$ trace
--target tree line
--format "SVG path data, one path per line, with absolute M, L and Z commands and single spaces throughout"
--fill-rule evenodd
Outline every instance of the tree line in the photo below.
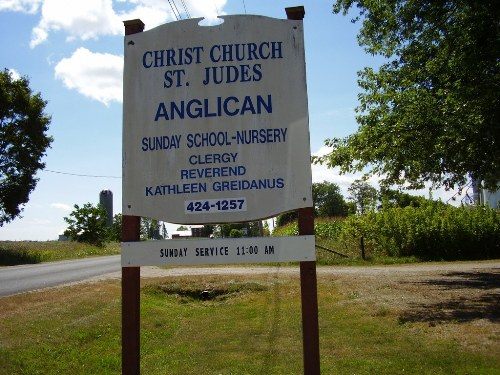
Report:
M 340 218 L 355 214 L 362 214 L 375 209 L 383 204 L 399 207 L 404 207 L 408 206 L 419 207 L 426 198 L 413 196 L 399 191 L 383 188 L 379 191 L 369 184 L 363 181 L 355 181 L 348 189 L 349 195 L 347 199 L 342 195 L 339 185 L 326 181 L 312 184 L 313 203 L 316 217 L 335 217 Z M 122 215 L 118 214 L 114 216 L 113 223 L 109 228 L 106 224 L 106 211 L 103 205 L 87 203 L 82 206 L 74 205 L 74 210 L 64 219 L 68 226 L 64 235 L 75 241 L 90 243 L 101 247 L 105 242 L 121 241 Z M 268 222 L 256 221 L 240 223 L 210 224 L 202 226 L 201 237 L 235 238 L 242 237 L 254 237 L 270 235 Z M 155 219 L 141 217 L 140 236 L 142 240 L 155 239 L 165 239 L 169 237 L 165 224 Z M 278 215 L 276 225 L 281 226 L 296 220 L 296 211 Z M 177 230 L 189 230 L 184 226 L 180 226 Z

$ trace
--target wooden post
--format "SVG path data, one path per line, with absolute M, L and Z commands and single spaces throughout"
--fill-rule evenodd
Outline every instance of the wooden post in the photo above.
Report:
M 320 375 L 319 332 L 317 286 L 316 261 L 302 261 L 300 265 L 301 293 L 302 309 L 303 347 L 304 375 Z M 298 217 L 299 235 L 314 235 L 314 209 L 311 207 L 298 209 Z
M 305 261 L 300 263 L 301 292 L 302 308 L 303 348 L 304 375 L 320 375 L 319 331 L 317 289 L 316 261 Z M 314 235 L 314 207 L 306 207 L 298 210 L 298 219 L 299 235 Z M 305 14 L 305 10 L 303 6 L 286 8 L 287 18 L 291 20 L 303 20 Z
M 140 375 L 140 267 L 122 267 L 122 375 Z M 140 217 L 134 216 L 123 215 L 122 220 L 122 242 L 140 241 Z M 124 22 L 125 30 L 125 35 L 130 35 L 144 31 L 144 24 L 141 20 L 137 19 Z

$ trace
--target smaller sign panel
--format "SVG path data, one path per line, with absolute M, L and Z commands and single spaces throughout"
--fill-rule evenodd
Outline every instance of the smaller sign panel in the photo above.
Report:
M 227 239 L 179 240 L 144 241 L 134 242 L 126 242 L 121 244 L 121 253 L 122 267 L 174 265 L 259 263 L 307 261 L 315 261 L 315 240 L 313 235 L 306 236 L 270 237 Z

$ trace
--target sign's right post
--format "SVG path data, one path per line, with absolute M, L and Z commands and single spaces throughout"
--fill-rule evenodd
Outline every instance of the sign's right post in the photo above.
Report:
M 302 309 L 303 345 L 304 375 L 320 375 L 319 331 L 318 312 L 317 284 L 316 261 L 302 261 L 300 265 L 301 293 Z M 298 210 L 298 219 L 299 235 L 314 235 L 314 211 L 313 207 L 306 207 Z M 291 20 L 303 20 L 305 13 L 304 6 L 286 8 L 287 18 Z
M 300 266 L 301 294 L 302 308 L 303 344 L 304 375 L 320 375 L 319 334 L 318 311 L 317 286 L 316 261 L 301 261 Z M 298 219 L 299 235 L 310 235 L 314 234 L 314 210 L 312 207 L 304 208 L 298 210 Z

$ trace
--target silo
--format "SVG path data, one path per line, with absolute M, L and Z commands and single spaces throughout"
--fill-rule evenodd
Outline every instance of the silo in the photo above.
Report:
M 108 227 L 112 226 L 113 220 L 113 194 L 111 190 L 102 190 L 100 193 L 99 198 L 99 202 L 105 209 L 107 213 L 107 217 L 106 224 Z

